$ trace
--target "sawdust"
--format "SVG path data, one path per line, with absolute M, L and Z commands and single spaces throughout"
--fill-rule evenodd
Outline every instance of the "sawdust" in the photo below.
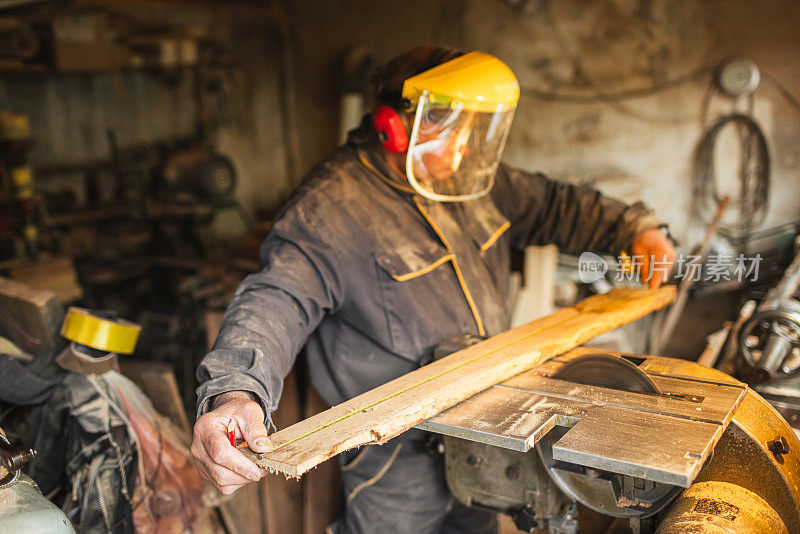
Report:
M 624 508 L 631 507 L 637 507 L 648 508 L 653 504 L 648 502 L 642 502 L 637 500 L 633 500 L 629 499 L 624 496 L 620 496 L 617 501 L 617 505 Z

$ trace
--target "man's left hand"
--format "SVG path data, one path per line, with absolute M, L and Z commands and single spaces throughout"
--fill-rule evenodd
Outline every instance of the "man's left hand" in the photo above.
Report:
M 638 235 L 634 240 L 632 246 L 632 253 L 635 260 L 641 259 L 641 281 L 652 289 L 656 288 L 668 280 L 672 265 L 675 259 L 675 252 L 671 243 L 661 230 L 653 228 Z

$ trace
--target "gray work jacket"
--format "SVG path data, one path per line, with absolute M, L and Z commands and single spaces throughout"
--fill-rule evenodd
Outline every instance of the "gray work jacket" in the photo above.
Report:
M 528 173 L 500 165 L 491 194 L 477 200 L 459 203 L 430 202 L 376 170 L 367 147 L 348 144 L 313 169 L 274 222 L 274 226 L 260 249 L 260 271 L 245 278 L 230 302 L 214 347 L 199 365 L 198 416 L 207 411 L 211 397 L 230 390 L 246 390 L 257 394 L 268 416 L 277 405 L 284 380 L 302 346 L 306 347 L 311 383 L 329 405 L 335 405 L 417 368 L 442 340 L 463 334 L 494 335 L 510 328 L 509 294 L 510 249 L 554 243 L 566 252 L 592 251 L 616 254 L 629 246 L 636 234 L 657 224 L 642 204 L 629 205 L 603 196 L 593 189 L 552 181 L 543 175 Z

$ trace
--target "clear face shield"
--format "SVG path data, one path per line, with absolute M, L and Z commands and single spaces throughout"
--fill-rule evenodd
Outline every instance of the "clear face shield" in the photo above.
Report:
M 510 128 L 515 109 L 514 105 L 498 105 L 494 111 L 476 110 L 458 101 L 425 91 L 419 95 L 406 157 L 406 176 L 413 188 L 422 196 L 437 201 L 464 201 L 481 197 L 490 191 L 494 183 L 494 178 Z

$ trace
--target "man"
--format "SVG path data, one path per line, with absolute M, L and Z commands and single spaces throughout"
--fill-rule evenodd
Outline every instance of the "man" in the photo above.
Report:
M 463 333 L 489 337 L 509 328 L 509 250 L 554 242 L 567 252 L 627 252 L 672 261 L 672 248 L 643 204 L 628 206 L 590 189 L 559 183 L 498 164 L 519 95 L 519 84 L 510 69 L 496 58 L 477 52 L 463 54 L 449 49 L 424 47 L 411 50 L 388 63 L 375 78 L 378 107 L 331 157 L 314 168 L 277 219 L 261 250 L 261 271 L 246 278 L 231 301 L 213 350 L 199 367 L 199 406 L 192 447 L 199 469 L 226 494 L 265 474 L 227 442 L 225 427 L 233 419 L 253 451 L 269 452 L 267 426 L 297 353 L 305 344 L 312 384 L 328 404 L 335 405 L 428 363 L 438 343 Z M 493 515 L 455 503 L 444 483 L 440 457 L 426 450 L 427 435 L 414 429 L 381 446 L 368 446 L 342 455 L 343 513 L 331 529 L 335 533 L 395 531 L 400 533 L 491 532 L 496 528 Z M 662 282 L 660 275 L 649 282 L 654 287 Z

